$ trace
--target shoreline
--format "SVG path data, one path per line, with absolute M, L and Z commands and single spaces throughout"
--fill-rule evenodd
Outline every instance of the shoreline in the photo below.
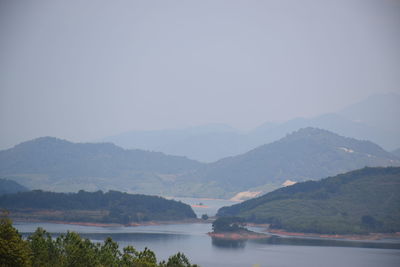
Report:
M 269 238 L 272 236 L 267 234 L 261 233 L 252 232 L 246 233 L 240 233 L 224 232 L 218 233 L 212 232 L 207 233 L 210 237 L 215 238 L 229 240 L 247 240 L 264 239 Z
M 400 242 L 400 232 L 392 233 L 369 233 L 364 235 L 360 234 L 327 234 L 309 233 L 289 232 L 282 229 L 269 229 L 265 232 L 282 237 L 310 238 L 327 239 L 335 239 L 351 241 L 375 241 L 387 239 L 398 239 Z
M 270 229 L 268 224 L 264 224 L 248 223 L 247 226 L 263 228 L 265 229 L 259 231 L 265 232 L 267 234 L 278 236 L 284 238 L 294 237 L 295 238 L 323 239 L 329 240 L 330 239 L 334 240 L 353 241 L 376 241 L 388 239 L 394 239 L 400 241 L 400 232 L 390 233 L 379 233 L 357 234 L 325 234 L 313 233 L 291 232 L 287 231 L 283 229 Z
M 175 221 L 158 221 L 136 222 L 132 222 L 128 224 L 112 223 L 90 222 L 80 222 L 70 221 L 48 220 L 37 220 L 33 219 L 27 220 L 15 218 L 11 218 L 13 222 L 32 223 L 50 223 L 59 224 L 74 225 L 94 227 L 128 227 L 147 226 L 164 225 L 181 224 L 204 223 L 210 223 L 201 219 L 191 219 Z
M 363 235 L 359 234 L 326 234 L 310 233 L 290 232 L 283 229 L 268 229 L 268 224 L 254 224 L 252 223 L 247 226 L 260 227 L 264 227 L 263 234 L 262 232 L 238 233 L 225 232 L 221 233 L 208 232 L 207 235 L 213 238 L 232 240 L 250 240 L 270 238 L 275 235 L 284 238 L 300 238 L 334 240 L 353 241 L 378 241 L 388 239 L 393 239 L 400 242 L 400 232 L 392 233 L 371 233 Z M 208 220 L 196 219 L 191 219 L 175 221 L 158 221 L 136 222 L 132 222 L 128 224 L 92 222 L 82 222 L 51 220 L 43 220 L 29 219 L 29 220 L 17 218 L 11 218 L 13 222 L 24 223 L 48 223 L 72 225 L 95 227 L 128 227 L 149 226 L 183 224 L 207 224 L 212 223 Z

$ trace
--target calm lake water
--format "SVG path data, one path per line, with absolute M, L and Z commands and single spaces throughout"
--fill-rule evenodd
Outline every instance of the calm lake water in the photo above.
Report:
M 239 202 L 221 199 L 217 199 L 197 198 L 189 198 L 175 197 L 171 197 L 168 199 L 173 199 L 191 205 L 194 211 L 200 219 L 201 215 L 206 214 L 209 216 L 213 216 L 217 214 L 218 209 L 224 206 L 230 206 L 239 203 Z
M 332 240 L 320 240 L 274 237 L 270 239 L 241 242 L 219 242 L 211 239 L 206 233 L 211 231 L 211 224 L 192 224 L 170 225 L 127 227 L 98 227 L 44 223 L 14 223 L 15 227 L 25 236 L 40 227 L 55 235 L 68 231 L 74 231 L 91 240 L 101 242 L 109 235 L 123 247 L 131 244 L 136 248 L 142 250 L 147 247 L 156 252 L 159 261 L 165 259 L 169 256 L 180 251 L 186 254 L 192 263 L 196 263 L 203 267 L 256 267 L 283 267 L 287 266 L 304 267 L 348 267 L 383 267 L 400 266 L 400 244 L 393 240 L 388 240 L 384 242 L 356 242 Z

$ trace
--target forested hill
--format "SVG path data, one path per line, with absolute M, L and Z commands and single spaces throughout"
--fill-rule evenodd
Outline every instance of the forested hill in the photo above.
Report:
M 228 190 L 237 191 L 243 191 L 253 187 L 261 186 L 267 184 L 273 184 L 280 185 L 287 180 L 302 181 L 313 179 L 318 179 L 362 168 L 366 166 L 374 167 L 381 166 L 400 166 L 400 161 L 397 157 L 371 142 L 347 138 L 325 130 L 314 128 L 304 128 L 290 134 L 278 141 L 261 146 L 244 154 L 233 157 L 226 158 L 211 164 L 205 165 L 192 175 L 202 181 L 213 181 Z
M 30 219 L 47 220 L 95 222 L 112 223 L 122 223 L 126 224 L 131 222 L 180 220 L 193 218 L 197 217 L 189 205 L 172 200 L 168 200 L 161 197 L 123 193 L 115 191 L 110 191 L 104 194 L 102 191 L 92 192 L 79 191 L 78 193 L 62 193 L 46 192 L 38 190 L 0 196 L 0 207 L 10 210 L 13 217 Z
M 164 181 L 174 179 L 178 175 L 201 166 L 199 162 L 183 157 L 166 155 L 162 153 L 137 150 L 126 150 L 109 143 L 74 143 L 50 137 L 44 137 L 25 142 L 7 150 L 0 151 L 0 177 L 14 180 L 32 189 L 42 189 L 52 191 L 73 192 L 82 189 L 93 191 L 110 189 L 153 194 L 152 189 L 159 193 L 157 186 L 161 186 Z
M 311 181 L 303 182 L 287 187 L 276 190 L 258 198 L 252 199 L 233 206 L 221 208 L 218 212 L 217 216 L 236 216 L 243 217 L 248 221 L 260 223 L 270 223 L 272 228 L 280 228 L 297 232 L 334 233 L 392 232 L 400 232 L 400 167 L 388 167 L 386 168 L 365 168 L 317 181 Z

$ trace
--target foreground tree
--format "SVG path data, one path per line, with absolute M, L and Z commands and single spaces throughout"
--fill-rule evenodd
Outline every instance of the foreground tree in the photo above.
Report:
M 23 240 L 21 236 L 18 232 L 12 225 L 11 220 L 4 216 L 4 212 L 0 220 L 0 266 L 8 266 L 12 267 L 27 266 L 31 266 L 31 251 L 27 242 Z
M 199 266 L 195 264 L 193 265 L 192 266 L 186 256 L 182 253 L 177 253 L 177 254 L 170 257 L 166 263 L 165 262 L 161 262 L 159 266 L 160 267 L 199 267 Z
M 28 237 L 28 243 L 31 250 L 32 258 L 32 266 L 36 267 L 49 267 L 56 266 L 60 258 L 60 254 L 55 244 L 52 239 L 50 234 L 41 228 L 37 228 L 37 229 L 32 235 Z
M 87 239 L 82 238 L 79 234 L 72 232 L 68 232 L 59 236 L 54 240 L 48 232 L 41 228 L 39 228 L 24 241 L 16 229 L 12 225 L 12 221 L 5 216 L 0 217 L 0 267 L 51 267 L 55 266 L 60 267 L 199 267 L 196 265 L 191 265 L 185 254 L 179 253 L 170 257 L 167 262 L 163 261 L 158 264 L 155 253 L 147 248 L 142 251 L 138 251 L 131 246 L 127 246 L 121 251 L 118 244 L 109 237 L 102 243 L 94 243 Z

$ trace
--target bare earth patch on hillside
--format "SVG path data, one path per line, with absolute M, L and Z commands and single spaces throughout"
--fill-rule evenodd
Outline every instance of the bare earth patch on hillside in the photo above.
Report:
M 258 196 L 263 192 L 259 191 L 243 191 L 238 193 L 233 197 L 229 200 L 234 201 L 238 201 L 236 202 L 242 201 L 253 198 Z

